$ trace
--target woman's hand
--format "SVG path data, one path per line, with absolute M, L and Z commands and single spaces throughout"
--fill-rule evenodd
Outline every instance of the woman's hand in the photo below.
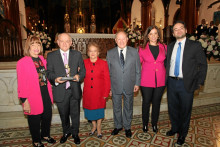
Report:
M 31 112 L 30 105 L 28 101 L 28 100 L 27 98 L 23 104 L 23 109 L 25 113 L 30 113 Z

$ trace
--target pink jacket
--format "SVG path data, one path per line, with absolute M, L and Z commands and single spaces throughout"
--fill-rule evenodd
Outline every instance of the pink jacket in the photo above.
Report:
M 165 56 L 166 54 L 165 49 L 167 52 L 167 46 L 159 43 L 159 53 L 157 59 L 155 60 L 149 48 L 149 44 L 147 44 L 144 50 L 141 47 L 139 50 L 140 61 L 142 65 L 141 78 L 141 84 L 139 85 L 146 87 L 151 87 L 156 88 L 155 77 L 156 76 L 157 83 L 157 87 L 165 86 L 165 80 L 166 70 L 164 64 Z
M 39 77 L 35 66 L 33 61 L 31 57 L 25 56 L 17 62 L 17 74 L 18 88 L 17 90 L 18 94 L 18 98 L 27 98 L 30 104 L 31 112 L 27 115 L 35 115 L 43 113 L 43 103 L 40 88 L 39 81 Z M 52 104 L 53 103 L 53 99 L 52 92 L 51 84 L 47 80 L 47 85 L 49 94 L 51 99 Z M 39 56 L 43 63 L 45 68 L 46 68 L 46 60 L 42 57 L 44 56 Z

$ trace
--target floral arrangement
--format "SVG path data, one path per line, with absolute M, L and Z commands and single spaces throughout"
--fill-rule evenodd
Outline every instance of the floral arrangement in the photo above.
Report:
M 32 31 L 32 34 L 40 38 L 43 46 L 44 48 L 49 49 L 49 48 L 51 44 L 51 37 L 49 37 L 49 35 L 44 32 L 38 31 L 34 32 L 36 31 Z
M 202 35 L 200 39 L 196 41 L 199 41 L 201 44 L 205 53 L 206 53 L 207 59 L 208 57 L 209 61 L 212 56 L 216 59 L 214 60 L 220 60 L 220 41 L 218 41 L 218 35 L 216 38 L 213 36 L 209 36 L 211 37 L 203 35 Z M 193 36 L 192 36 L 188 39 L 192 40 L 196 40 L 197 39 Z
M 138 30 L 131 30 L 130 28 L 126 28 L 125 31 L 128 35 L 128 38 L 132 41 L 130 42 L 135 43 L 137 41 L 142 39 L 142 36 L 140 31 Z

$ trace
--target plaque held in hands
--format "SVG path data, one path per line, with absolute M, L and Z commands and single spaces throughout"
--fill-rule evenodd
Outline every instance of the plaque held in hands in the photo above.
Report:
M 61 78 L 61 81 L 66 81 L 75 80 L 75 78 L 71 77 L 70 74 L 70 68 L 68 64 L 65 64 L 66 74 L 66 76 Z

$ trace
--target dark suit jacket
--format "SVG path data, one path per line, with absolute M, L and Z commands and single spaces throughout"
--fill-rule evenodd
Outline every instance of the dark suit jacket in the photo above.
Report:
M 60 55 L 60 50 L 61 49 L 57 50 L 48 54 L 47 59 L 47 75 L 48 79 L 53 86 L 53 92 L 54 100 L 57 102 L 62 102 L 65 94 L 66 87 L 66 83 L 58 84 L 60 85 L 55 86 L 55 79 L 58 77 L 63 77 L 66 75 L 66 71 L 64 65 L 61 54 Z M 84 64 L 81 53 L 77 51 L 70 49 L 69 56 L 69 64 L 68 62 L 70 69 L 70 75 L 73 76 L 77 74 L 79 74 L 81 81 L 85 76 L 85 69 Z M 70 81 L 71 91 L 72 89 L 73 97 L 76 99 L 80 99 L 82 94 L 81 88 L 80 86 L 80 82 L 76 82 Z M 78 67 L 80 67 L 80 71 L 78 73 Z
M 109 68 L 111 83 L 111 89 L 114 94 L 122 94 L 122 93 L 124 89 L 126 94 L 130 94 L 133 93 L 134 87 L 135 85 L 139 86 L 140 85 L 141 73 L 141 67 L 139 55 L 136 48 L 131 47 L 127 46 L 127 50 L 126 55 L 124 69 L 122 68 L 119 57 L 118 48 L 116 47 L 112 49 L 107 52 L 107 60 Z
M 204 51 L 203 50 L 200 42 L 189 40 L 187 37 L 186 39 L 185 46 L 183 54 L 182 68 L 184 85 L 185 89 L 189 92 L 193 92 L 195 90 L 199 88 L 199 85 L 203 85 L 206 77 L 207 69 L 207 62 Z M 167 50 L 167 60 L 166 75 L 166 79 L 168 78 L 169 74 L 170 66 L 170 62 L 172 53 L 175 43 L 176 42 L 172 42 L 172 43 L 168 45 Z

